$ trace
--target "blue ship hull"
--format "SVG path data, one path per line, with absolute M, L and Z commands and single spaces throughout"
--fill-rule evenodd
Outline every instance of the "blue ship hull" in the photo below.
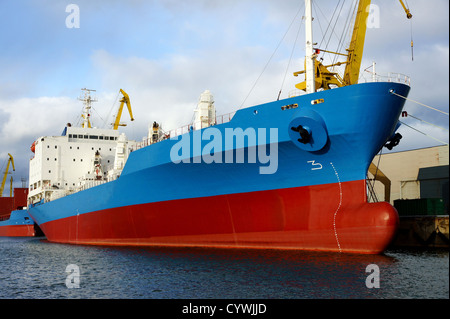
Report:
M 11 212 L 9 219 L 0 222 L 0 237 L 31 237 L 36 235 L 34 224 L 34 221 L 30 217 L 26 210 L 15 210 Z

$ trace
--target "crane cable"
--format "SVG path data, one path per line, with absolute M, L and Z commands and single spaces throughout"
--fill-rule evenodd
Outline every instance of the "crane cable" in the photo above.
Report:
M 302 9 L 302 7 L 300 7 L 288 28 L 285 33 L 284 35 L 279 42 L 277 46 L 268 60 L 262 71 L 256 80 L 252 87 L 243 101 L 239 108 L 240 109 L 242 108 L 249 97 L 253 90 L 256 86 L 259 80 L 267 68 L 272 59 L 283 41 L 288 33 L 288 32 L 294 23 L 297 17 Z
M 7 160 L 4 162 L 0 162 L 1 163 L 0 170 L 0 174 L 3 174 L 5 170 L 7 164 Z
M 300 25 L 297 32 L 296 38 L 293 45 L 289 59 L 285 72 L 281 86 L 281 87 L 278 94 L 277 101 L 280 99 L 280 96 L 282 92 L 283 86 L 284 88 L 285 79 L 286 79 L 290 64 L 291 64 L 292 59 L 295 48 L 298 38 L 302 25 L 301 23 Z
M 414 61 L 413 46 L 413 36 L 412 21 L 411 17 L 413 16 L 410 16 L 410 33 L 411 41 L 411 55 L 412 61 Z M 409 6 L 406 0 L 405 0 L 407 9 L 409 13 Z
M 412 23 L 412 18 L 410 21 L 411 28 L 410 26 L 411 40 L 411 56 L 413 62 L 414 60 L 413 44 L 413 38 Z
M 108 125 L 107 123 L 108 119 L 110 119 L 112 113 L 118 100 L 120 94 L 120 90 L 117 94 L 115 99 L 106 117 L 103 121 L 102 128 L 104 128 Z

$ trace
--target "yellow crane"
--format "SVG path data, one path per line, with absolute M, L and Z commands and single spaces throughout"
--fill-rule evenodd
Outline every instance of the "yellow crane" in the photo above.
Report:
M 89 118 L 88 118 L 87 122 L 87 126 L 88 128 L 92 128 Z M 83 114 L 80 116 L 84 119 L 87 117 Z M 84 129 L 85 124 L 83 121 L 82 126 Z
M 10 197 L 13 197 L 13 178 L 11 175 L 10 182 Z
M 4 173 L 3 179 L 2 182 L 0 189 L 0 197 L 4 196 L 3 195 L 4 187 L 5 185 L 8 172 L 10 163 L 12 164 L 13 171 L 15 171 L 14 162 L 12 155 L 8 153 L 9 157 L 5 172 Z M 10 195 L 12 192 L 12 190 L 10 190 Z
M 402 0 L 399 0 L 403 8 L 404 9 L 408 19 L 411 19 L 412 18 L 412 14 L 410 12 L 409 8 L 407 8 Z
M 379 180 L 384 186 L 385 187 L 384 196 L 384 201 L 389 202 L 390 202 L 391 181 L 390 180 L 376 165 L 372 162 L 369 167 L 369 171 L 373 176 L 375 180 Z
M 347 60 L 343 62 L 339 62 L 325 66 L 319 61 L 315 59 L 315 66 L 316 70 L 315 74 L 315 86 L 316 90 L 321 88 L 326 90 L 331 88 L 330 85 L 335 85 L 339 87 L 355 84 L 358 82 L 360 69 L 363 53 L 366 30 L 366 23 L 369 13 L 367 9 L 371 2 L 371 0 L 360 0 L 358 5 L 351 41 L 346 54 L 323 50 L 316 49 L 316 54 L 321 51 L 346 56 Z M 329 67 L 339 66 L 345 64 L 345 70 L 342 78 L 336 73 L 328 70 Z M 404 4 L 402 0 L 399 0 L 406 13 L 408 19 L 412 19 L 412 15 L 409 10 Z M 305 81 L 297 84 L 296 87 L 301 90 L 306 90 L 306 78 Z M 305 71 L 294 72 L 294 76 L 305 73 Z
M 120 94 L 121 92 L 123 96 L 120 100 L 120 104 L 121 103 L 116 116 L 115 121 L 113 124 L 113 129 L 116 130 L 117 130 L 119 126 L 126 126 L 126 124 L 120 123 L 120 120 L 123 109 L 124 103 L 126 103 L 128 110 L 130 115 L 131 121 L 134 121 L 133 114 L 132 115 L 131 105 L 129 97 L 127 93 L 121 89 L 120 90 Z

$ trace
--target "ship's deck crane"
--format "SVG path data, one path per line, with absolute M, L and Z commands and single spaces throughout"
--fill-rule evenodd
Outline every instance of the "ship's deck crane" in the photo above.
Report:
M 120 120 L 123 109 L 124 103 L 126 103 L 130 115 L 131 121 L 134 121 L 133 114 L 132 115 L 131 105 L 129 97 L 127 93 L 121 89 L 120 90 L 120 94 L 121 92 L 123 96 L 120 100 L 120 104 L 121 103 L 116 116 L 115 121 L 113 124 L 113 129 L 116 130 L 117 130 L 119 126 L 126 126 L 126 124 L 120 123 Z
M 330 85 L 334 85 L 340 87 L 358 83 L 359 76 L 364 46 L 366 30 L 366 23 L 369 13 L 367 9 L 371 2 L 371 0 L 360 0 L 357 7 L 356 14 L 351 41 L 346 54 L 339 53 L 320 49 L 315 49 L 316 53 L 313 57 L 316 71 L 315 74 L 315 90 L 322 89 L 326 90 L 331 88 Z M 325 66 L 315 58 L 320 51 L 346 56 L 346 61 L 340 62 Z M 345 69 L 344 74 L 341 78 L 336 72 L 331 72 L 328 68 L 342 65 L 345 64 Z M 407 18 L 411 20 L 412 16 L 409 10 L 405 5 L 402 0 L 399 0 L 406 13 Z M 301 90 L 306 90 L 306 76 L 305 81 L 294 85 Z M 294 77 L 307 72 L 303 71 L 294 72 Z M 411 39 L 411 49 L 413 45 L 413 43 Z
M 8 153 L 9 157 L 5 172 L 3 178 L 2 183 L 0 187 L 0 197 L 4 196 L 3 195 L 4 187 L 5 185 L 8 172 L 10 163 L 12 164 L 13 171 L 15 171 L 14 162 L 12 155 Z M 11 194 L 11 191 L 10 192 Z

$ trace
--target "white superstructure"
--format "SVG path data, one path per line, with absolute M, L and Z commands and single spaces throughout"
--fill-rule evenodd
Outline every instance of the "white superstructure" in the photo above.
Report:
M 128 157 L 129 151 L 135 142 L 127 140 L 125 134 L 113 129 L 90 128 L 89 116 L 90 104 L 93 100 L 88 96 L 83 100 L 85 104 L 82 127 L 73 127 L 68 123 L 61 136 L 44 136 L 37 139 L 32 146 L 34 157 L 30 160 L 29 171 L 29 194 L 28 198 L 30 204 L 43 200 L 48 201 L 94 186 L 116 179 L 120 174 Z
M 200 96 L 200 98 L 197 107 L 194 111 L 194 125 L 193 129 L 195 130 L 205 128 L 215 124 L 216 120 L 216 113 L 214 104 L 214 100 L 213 96 L 209 90 L 205 90 Z

